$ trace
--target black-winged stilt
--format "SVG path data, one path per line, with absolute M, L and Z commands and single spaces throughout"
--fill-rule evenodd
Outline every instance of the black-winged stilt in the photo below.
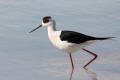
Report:
M 48 32 L 48 36 L 50 40 L 53 44 L 54 46 L 63 51 L 66 53 L 68 53 L 70 57 L 70 59 L 72 66 L 72 70 L 74 70 L 74 66 L 71 54 L 81 49 L 89 53 L 95 57 L 91 60 L 85 65 L 84 66 L 83 68 L 85 68 L 97 58 L 97 55 L 95 53 L 91 52 L 84 48 L 85 47 L 97 41 L 104 40 L 112 38 L 113 37 L 107 37 L 101 38 L 89 36 L 84 34 L 72 31 L 65 31 L 67 30 L 60 31 L 56 30 L 56 23 L 54 19 L 53 20 L 51 16 L 45 16 L 44 18 L 43 16 L 42 24 L 36 28 L 30 31 L 29 33 L 30 33 L 43 26 L 47 27 Z

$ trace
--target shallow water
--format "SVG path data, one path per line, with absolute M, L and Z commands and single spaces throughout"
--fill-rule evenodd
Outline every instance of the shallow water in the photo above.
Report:
M 120 68 L 119 70 L 120 64 L 120 39 L 120 2 L 119 0 L 75 0 L 77 1 L 69 0 L 14 0 L 1 0 L 0 3 L 0 80 L 70 80 L 70 76 L 71 80 L 119 80 L 120 78 Z M 57 23 L 57 28 L 60 29 L 73 30 L 86 34 L 96 36 L 100 36 L 98 37 L 104 36 L 117 37 L 111 40 L 102 41 L 91 45 L 87 47 L 86 48 L 98 54 L 99 56 L 98 58 L 93 64 L 89 65 L 88 71 L 82 68 L 84 64 L 93 57 L 83 51 L 80 51 L 75 54 L 73 54 L 74 64 L 75 64 L 75 68 L 71 78 L 71 66 L 69 59 L 69 56 L 58 50 L 53 47 L 48 39 L 47 35 L 47 31 L 46 28 L 42 28 L 31 34 L 28 33 L 29 31 L 35 27 L 36 27 L 41 24 L 41 17 L 48 15 L 49 15 L 56 19 Z

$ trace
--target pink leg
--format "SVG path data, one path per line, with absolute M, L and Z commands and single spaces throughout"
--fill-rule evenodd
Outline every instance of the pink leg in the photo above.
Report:
M 69 57 L 70 55 L 70 59 L 72 66 L 72 70 L 74 70 L 74 66 L 71 54 L 70 52 Z
M 98 57 L 97 54 L 94 53 L 87 50 L 83 48 L 82 47 L 83 50 L 89 53 L 95 57 L 85 65 L 84 66 L 83 68 L 85 68 L 91 63 Z

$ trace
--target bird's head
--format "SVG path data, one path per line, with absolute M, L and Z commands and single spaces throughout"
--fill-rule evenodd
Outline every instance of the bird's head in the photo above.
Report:
M 43 16 L 42 23 L 42 24 L 29 32 L 30 33 L 38 29 L 43 26 L 43 27 L 47 27 L 53 25 L 54 23 L 54 21 L 51 16 L 45 16 L 44 18 Z
M 42 22 L 42 26 L 48 27 L 49 26 L 53 24 L 53 21 L 51 16 L 45 16 L 44 18 L 43 16 Z

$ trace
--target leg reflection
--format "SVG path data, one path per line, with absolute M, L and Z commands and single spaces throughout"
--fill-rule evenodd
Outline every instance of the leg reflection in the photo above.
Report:
M 69 80 L 72 80 L 72 76 L 74 72 L 73 68 L 72 71 L 71 71 Z
M 97 78 L 97 74 L 95 72 L 91 71 L 86 68 L 84 68 L 87 74 L 89 74 L 92 80 L 99 80 Z

